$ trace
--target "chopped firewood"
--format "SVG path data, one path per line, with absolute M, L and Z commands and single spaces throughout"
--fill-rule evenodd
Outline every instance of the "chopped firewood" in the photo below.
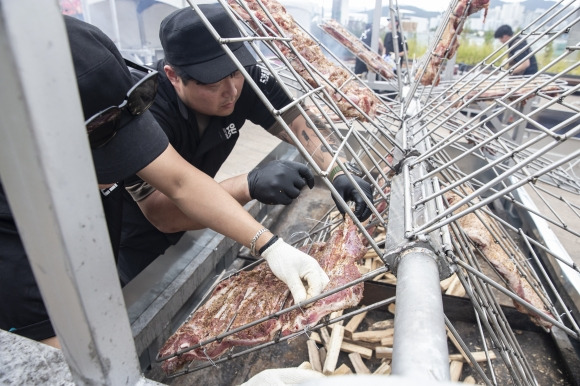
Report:
M 377 253 L 374 249 L 370 248 L 366 253 L 363 258 L 364 259 L 374 259 L 372 258 L 378 257 Z
M 440 282 L 440 287 L 442 291 L 446 291 L 451 283 L 457 275 L 455 273 L 453 274 L 447 278 L 441 281 Z
M 373 259 L 371 267 L 373 271 L 374 270 L 383 267 L 385 264 L 381 259 L 377 257 L 378 258 Z
M 323 366 L 323 373 L 327 375 L 333 373 L 336 368 L 336 366 L 341 348 L 342 341 L 344 336 L 344 327 L 341 325 L 335 325 L 332 331 L 329 342 L 327 346 L 327 354 L 326 359 Z
M 331 320 L 335 318 L 337 318 L 343 315 L 343 310 L 338 310 L 340 311 L 335 311 L 330 313 L 329 318 Z M 340 325 L 342 326 L 344 321 L 342 320 L 337 322 L 336 322 L 329 325 L 330 328 L 332 328 L 336 325 Z
M 355 345 L 371 349 L 372 350 L 379 344 L 377 343 L 372 343 L 359 340 L 355 341 L 345 336 L 345 337 L 343 340 L 343 342 L 349 343 Z
M 325 362 L 326 358 L 326 349 L 325 347 L 321 347 L 319 350 L 320 362 L 321 364 Z
M 379 321 L 372 324 L 369 330 L 382 330 L 390 328 L 393 328 L 394 324 L 394 319 L 387 319 L 385 320 Z
M 339 349 L 347 353 L 358 352 L 363 358 L 368 359 L 372 358 L 373 350 L 369 348 L 359 345 L 343 341 Z M 315 332 L 311 332 L 310 339 L 314 340 L 317 343 L 321 344 L 321 339 L 319 334 Z M 328 355 L 328 348 L 326 351 L 326 355 Z
M 471 353 L 474 358 L 476 362 L 483 362 L 487 360 L 485 351 L 478 351 L 476 352 L 471 352 Z M 465 361 L 465 360 L 461 354 L 450 354 L 449 356 L 449 360 L 451 361 L 455 360 L 456 361 Z M 496 359 L 496 354 L 492 351 L 489 352 L 489 357 L 491 360 Z
M 306 361 L 304 361 L 297 367 L 301 369 L 313 370 L 313 368 L 310 362 Z
M 356 374 L 369 374 L 371 373 L 367 366 L 364 363 L 359 353 L 351 353 L 348 355 L 351 362 L 352 364 Z
M 341 346 L 341 351 L 348 352 L 346 353 L 351 353 L 355 352 L 360 354 L 363 358 L 367 359 L 371 359 L 372 357 L 372 349 L 368 348 L 358 345 L 346 342 L 343 342 Z
M 374 280 L 383 283 L 392 285 L 396 285 L 397 281 L 396 277 L 394 275 L 388 276 L 388 274 L 386 274 L 380 279 L 376 279 Z
M 350 339 L 352 336 L 353 332 L 355 332 L 362 321 L 362 320 L 366 317 L 367 313 L 366 311 L 352 317 L 349 321 L 345 327 L 345 336 L 349 337 Z
M 463 362 L 457 361 L 451 361 L 450 366 L 450 378 L 451 382 L 458 382 L 460 378 L 462 372 L 463 366 Z
M 392 358 L 393 348 L 391 347 L 380 347 L 380 346 L 375 348 L 375 354 L 377 358 L 387 358 L 391 359 Z
M 391 373 L 391 367 L 389 362 L 384 362 L 372 373 L 375 375 L 387 375 Z
M 369 271 L 372 270 L 373 260 L 372 258 L 368 258 L 364 260 L 364 265 Z
M 455 275 L 455 277 L 451 282 L 448 288 L 445 293 L 447 295 L 462 297 L 464 296 L 466 292 L 457 275 Z
M 309 359 L 312 369 L 319 372 L 322 372 L 322 363 L 320 359 L 319 351 L 317 345 L 313 340 L 309 339 L 307 342 L 308 353 L 309 355 Z
M 373 281 L 380 281 L 384 279 L 385 278 L 384 273 L 382 273 L 372 278 Z
M 385 276 L 387 280 L 391 280 L 396 282 L 397 279 L 395 275 L 389 272 L 388 272 L 384 274 L 386 275 Z
M 386 236 L 384 233 L 382 234 L 380 234 L 375 237 L 374 238 L 374 239 L 377 244 L 381 244 L 385 240 Z
M 322 339 L 322 344 L 327 348 L 330 339 L 330 335 L 326 326 L 324 326 L 320 328 L 320 336 Z
M 463 383 L 470 384 L 475 384 L 476 382 L 474 378 L 475 377 L 469 376 L 467 376 L 463 381 Z
M 343 363 L 339 368 L 334 371 L 331 375 L 345 375 L 352 374 L 352 370 L 345 364 Z
M 388 311 L 394 315 L 395 313 L 396 306 L 395 303 L 392 303 L 388 305 Z
M 366 273 L 370 272 L 370 270 L 367 266 L 363 265 L 357 265 L 358 270 L 361 275 L 365 275 Z
M 372 343 L 379 342 L 384 338 L 389 337 L 394 335 L 394 329 L 390 328 L 392 329 L 370 331 L 356 332 L 352 334 L 352 338 L 355 342 L 359 340 Z
M 448 328 L 446 326 L 447 334 L 448 338 L 450 339 L 454 346 L 458 349 L 459 353 L 463 356 L 465 362 L 470 363 L 469 359 L 465 353 L 465 352 L 461 346 L 460 345 L 458 341 Z
M 381 339 L 380 344 L 381 342 L 381 346 L 383 346 L 392 347 L 394 342 L 394 336 L 389 336 L 391 337 L 388 337 Z

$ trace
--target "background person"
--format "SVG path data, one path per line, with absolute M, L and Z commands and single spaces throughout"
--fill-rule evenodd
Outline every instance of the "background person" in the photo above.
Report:
M 328 282 L 328 277 L 313 258 L 290 246 L 267 230 L 250 215 L 222 188 L 211 178 L 190 165 L 169 144 L 167 138 L 147 109 L 155 96 L 157 73 L 149 72 L 135 85 L 124 60 L 112 41 L 96 27 L 71 17 L 64 17 L 90 144 L 98 182 L 103 194 L 104 208 L 112 244 L 117 240 L 121 213 L 114 201 L 121 198 L 116 192 L 121 192 L 115 183 L 135 173 L 165 194 L 171 200 L 200 227 L 209 227 L 261 253 L 276 276 L 287 284 L 296 302 L 318 294 Z M 59 347 L 48 313 L 45 307 L 6 197 L 0 184 L 0 294 L 3 300 L 0 306 L 0 328 L 36 340 Z M 301 281 L 309 283 L 307 289 Z
M 167 135 L 170 142 L 182 157 L 208 175 L 214 177 L 233 149 L 243 125 L 248 120 L 264 128 L 269 133 L 291 143 L 291 139 L 245 79 L 234 63 L 210 33 L 197 13 L 192 8 L 184 8 L 171 13 L 161 23 L 160 38 L 166 57 L 154 64 L 160 75 L 159 91 L 151 111 Z M 176 243 L 186 230 L 197 229 L 197 225 L 181 213 L 177 207 L 160 192 L 139 178 L 131 178 L 126 181 L 127 192 L 124 206 L 123 233 L 118 266 L 122 282 L 127 283 L 171 245 Z M 286 162 L 274 162 L 245 174 L 226 179 L 220 184 L 243 205 L 253 199 L 268 204 L 287 204 L 298 195 L 305 182 L 311 187 L 313 182 L 305 165 Z M 241 41 L 227 45 L 275 108 L 282 108 L 292 101 L 272 76 L 256 64 L 256 60 Z M 298 109 L 294 108 L 285 112 L 282 117 L 316 162 L 324 169 L 330 166 L 333 156 L 323 145 Z M 350 180 L 334 166 L 329 177 L 344 200 L 355 202 L 354 214 L 361 220 L 368 218 L 371 212 Z M 221 37 L 239 37 L 240 33 L 221 5 L 217 4 L 200 4 L 201 10 Z M 368 198 L 372 201 L 372 186 L 367 182 L 354 176 Z M 339 145 L 330 130 L 320 127 L 331 147 Z
M 360 36 L 360 40 L 364 43 L 369 47 L 371 47 L 372 33 L 373 24 L 368 22 L 365 26 L 365 29 Z M 366 64 L 357 57 L 355 61 L 354 74 L 359 75 L 368 72 L 368 68 L 367 68 Z M 384 48 L 383 47 L 383 43 L 379 41 L 378 53 L 382 56 Z
M 398 18 L 395 18 L 395 25 L 397 42 L 396 44 L 398 48 L 398 53 L 399 61 L 402 66 L 403 63 L 403 59 L 405 51 L 408 47 L 406 42 L 399 29 L 399 22 Z M 385 36 L 383 44 L 385 52 L 385 55 L 391 55 L 391 54 L 395 55 L 395 45 L 393 39 L 393 34 L 390 30 Z M 392 59 L 396 62 L 395 57 Z
M 530 75 L 535 74 L 538 70 L 537 61 L 535 55 L 533 55 L 519 64 L 518 63 L 525 57 L 530 54 L 531 50 L 530 47 L 524 48 L 527 45 L 526 40 L 518 37 L 509 43 L 508 46 L 509 51 L 508 56 L 511 59 L 509 63 L 513 75 Z M 514 36 L 512 28 L 508 25 L 502 25 L 494 32 L 494 38 L 498 39 L 503 45 Z

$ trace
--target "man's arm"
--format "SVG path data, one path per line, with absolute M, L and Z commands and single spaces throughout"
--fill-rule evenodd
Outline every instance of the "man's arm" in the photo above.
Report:
M 227 191 L 229 195 L 242 205 L 255 198 L 259 201 L 266 204 L 279 204 L 288 205 L 299 195 L 301 190 L 306 186 L 313 188 L 314 184 L 314 177 L 306 165 L 296 162 L 281 160 L 276 160 L 255 168 L 249 173 L 236 176 L 222 182 L 218 185 Z M 205 226 L 194 221 L 179 209 L 172 200 L 146 183 L 134 185 L 126 188 L 137 202 L 141 210 L 148 220 L 160 231 L 166 233 L 199 229 Z M 211 178 L 203 173 L 206 177 Z
M 346 202 L 351 201 L 355 203 L 354 215 L 361 221 L 365 220 L 370 216 L 371 212 L 364 199 L 353 183 L 347 177 L 342 170 L 332 171 L 335 165 L 333 165 L 334 153 L 339 146 L 340 142 L 338 137 L 326 124 L 311 113 L 307 111 L 308 116 L 320 132 L 328 144 L 328 147 L 324 145 L 314 130 L 302 115 L 297 116 L 291 123 L 289 127 L 321 169 L 330 171 L 329 179 L 340 196 Z M 373 198 L 373 187 L 369 183 L 358 176 L 351 176 L 354 180 L 368 200 L 372 202 Z M 287 142 L 294 143 L 283 130 L 278 137 Z M 332 197 L 341 213 L 346 213 L 344 209 L 333 193 Z M 341 151 L 337 157 L 343 162 L 348 162 L 347 156 Z
M 520 75 L 524 73 L 526 69 L 530 66 L 530 60 L 529 58 L 522 62 L 521 64 L 514 68 L 512 74 L 515 75 Z
M 252 217 L 249 213 L 214 180 L 188 163 L 170 145 L 163 153 L 138 173 L 139 177 L 153 186 L 174 202 L 177 207 L 195 223 L 214 230 L 262 254 L 275 275 L 287 285 L 296 303 L 301 302 L 310 297 L 320 294 L 329 280 L 327 276 L 315 259 L 284 242 L 281 238 L 277 238 Z M 303 283 L 307 281 L 307 288 Z
M 317 164 L 322 169 L 327 169 L 331 164 L 333 157 L 332 153 L 322 142 L 315 132 L 302 115 L 298 115 L 289 125 L 289 127 Z M 338 149 L 339 144 L 339 140 L 334 132 L 326 126 L 326 124 L 309 111 L 306 112 L 310 118 L 332 149 Z M 293 144 L 292 139 L 287 135 L 285 131 L 281 131 L 277 136 L 289 144 Z M 345 154 L 340 154 L 341 159 L 346 160 Z
M 155 226 L 158 230 L 164 233 L 172 233 L 182 231 L 203 229 L 205 226 L 198 222 L 194 221 L 180 210 L 170 198 L 158 190 L 154 190 L 150 195 L 136 202 L 142 212 L 151 224 Z M 247 186 L 247 174 L 234 177 L 219 183 L 220 187 L 227 191 L 240 205 L 244 205 L 251 200 Z M 214 183 L 214 180 L 210 178 Z
M 170 214 L 178 215 L 171 220 L 179 224 L 185 224 L 183 217 L 187 217 L 191 222 L 184 228 L 191 229 L 195 227 L 200 228 L 208 227 L 248 246 L 249 242 L 261 226 L 236 200 L 213 179 L 188 163 L 170 146 L 167 150 L 146 167 L 137 173 L 139 177 L 156 188 L 157 192 L 145 206 L 156 207 L 156 212 L 162 214 L 166 209 Z M 256 245 L 261 246 L 268 241 L 268 237 L 261 237 Z M 173 207 L 168 205 L 168 201 L 173 203 Z

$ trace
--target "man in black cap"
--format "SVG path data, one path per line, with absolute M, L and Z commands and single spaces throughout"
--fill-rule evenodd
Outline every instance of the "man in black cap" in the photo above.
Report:
M 530 47 L 524 48 L 527 44 L 526 40 L 518 37 L 508 44 L 510 62 L 509 63 L 513 75 L 530 75 L 535 74 L 538 70 L 537 60 L 534 54 L 528 58 L 523 60 L 531 51 Z M 512 28 L 508 25 L 501 25 L 494 33 L 494 38 L 498 39 L 503 44 L 507 43 L 514 35 Z
M 96 27 L 71 17 L 64 16 L 72 56 L 97 178 L 100 187 L 112 244 L 117 245 L 121 211 L 118 205 L 121 189 L 116 186 L 125 178 L 135 173 L 160 191 L 187 215 L 198 228 L 209 227 L 247 246 L 255 253 L 263 256 L 276 276 L 287 284 L 296 302 L 319 294 L 328 282 L 328 277 L 313 258 L 292 247 L 266 229 L 244 210 L 242 206 L 212 179 L 183 160 L 169 143 L 166 136 L 148 110 L 157 91 L 157 73 L 125 61 L 111 40 Z M 0 184 L 0 292 L 2 299 L 0 306 L 0 328 L 59 347 L 43 302 L 4 192 Z M 135 84 L 126 64 L 144 71 L 140 81 Z M 308 288 L 304 287 L 303 280 L 308 283 Z
M 196 11 L 185 7 L 169 15 L 161 22 L 160 37 L 166 58 L 155 65 L 160 75 L 159 91 L 151 110 L 176 150 L 193 165 L 213 177 L 230 154 L 239 136 L 239 131 L 247 120 L 264 128 L 270 133 L 288 142 L 292 141 L 243 76 L 236 65 L 209 31 Z M 188 219 L 164 200 L 161 193 L 136 178 L 125 182 L 131 197 L 125 196 L 123 233 L 118 267 L 123 281 L 128 282 L 169 246 L 177 242 L 185 230 L 192 229 Z M 298 163 L 276 161 L 246 174 L 225 180 L 220 184 L 242 204 L 254 199 L 267 204 L 289 204 L 307 183 L 312 188 L 313 178 L 306 166 Z M 272 76 L 256 65 L 256 61 L 242 41 L 226 44 L 274 107 L 280 109 L 292 101 Z M 289 109 L 282 117 L 319 165 L 326 170 L 330 165 L 333 156 L 323 146 L 298 109 Z M 333 165 L 330 176 L 334 186 L 344 200 L 355 202 L 355 214 L 361 220 L 368 219 L 370 212 L 359 193 L 346 176 Z M 199 6 L 201 11 L 222 38 L 239 37 L 241 33 L 220 4 L 204 4 Z M 354 176 L 368 198 L 372 201 L 372 186 L 367 182 Z M 332 146 L 333 138 L 327 139 Z

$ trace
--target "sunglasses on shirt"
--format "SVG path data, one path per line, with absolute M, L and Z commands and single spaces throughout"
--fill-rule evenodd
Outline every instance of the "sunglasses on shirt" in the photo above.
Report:
M 95 149 L 103 146 L 109 142 L 123 126 L 122 122 L 126 124 L 131 118 L 127 119 L 126 114 L 127 113 L 134 117 L 142 114 L 152 105 L 157 91 L 158 81 L 158 72 L 125 59 L 127 66 L 148 74 L 141 79 L 128 91 L 124 100 L 120 105 L 108 107 L 94 115 L 85 122 L 91 148 Z

